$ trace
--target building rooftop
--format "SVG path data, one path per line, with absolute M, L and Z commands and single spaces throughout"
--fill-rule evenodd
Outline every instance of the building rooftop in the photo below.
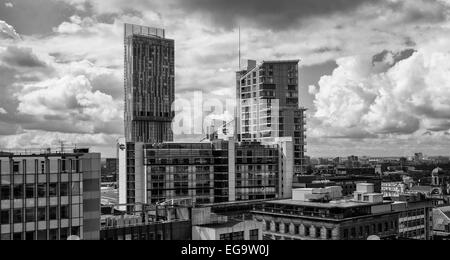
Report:
M 272 61 L 270 60 L 266 61 L 266 60 L 262 62 L 262 64 L 269 63 L 274 63 L 278 64 L 285 63 L 299 63 L 300 61 L 300 59 L 295 59 L 297 60 L 272 60 Z
M 232 220 L 230 221 L 219 223 L 212 223 L 200 225 L 198 225 L 196 226 L 202 227 L 214 229 L 225 228 L 229 228 L 233 227 L 242 222 L 243 221 Z
M 383 204 L 391 204 L 391 202 L 375 203 L 369 203 L 352 201 L 348 200 L 332 201 L 328 203 L 314 202 L 303 201 L 293 200 L 280 200 L 278 201 L 271 201 L 266 203 L 271 204 L 285 205 L 300 206 L 312 207 L 323 208 L 328 208 L 326 209 L 335 208 L 341 208 L 345 209 L 348 208 L 352 208 L 364 206 L 371 206 Z

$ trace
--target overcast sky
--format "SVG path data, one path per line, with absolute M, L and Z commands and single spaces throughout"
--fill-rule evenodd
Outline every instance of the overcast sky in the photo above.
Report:
M 106 156 L 114 156 L 115 140 L 123 134 L 123 22 L 165 28 L 167 36 L 176 41 L 176 96 L 187 97 L 192 90 L 201 90 L 207 98 L 234 99 L 235 72 L 238 62 L 238 25 L 242 27 L 242 47 L 243 59 L 271 60 L 276 59 L 301 59 L 300 76 L 300 96 L 302 105 L 308 108 L 308 155 L 316 157 L 357 155 L 380 156 L 410 156 L 415 152 L 450 156 L 450 0 L 205 0 L 0 0 L 0 148 L 23 148 L 55 145 L 58 140 L 92 146 Z M 178 140 L 197 140 L 199 137 L 177 136 Z

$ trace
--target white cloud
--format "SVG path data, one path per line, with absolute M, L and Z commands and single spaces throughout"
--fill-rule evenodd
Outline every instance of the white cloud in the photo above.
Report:
M 450 125 L 450 53 L 424 49 L 420 49 L 409 58 L 401 61 L 385 72 L 378 72 L 372 62 L 371 56 L 357 56 L 342 58 L 337 60 L 338 67 L 331 76 L 323 76 L 319 83 L 320 90 L 315 97 L 316 112 L 313 117 L 318 122 L 317 129 L 312 129 L 315 137 L 322 136 L 357 138 L 377 136 L 381 138 L 389 136 L 418 134 L 417 138 L 426 131 L 431 130 L 436 132 L 449 131 Z
M 0 114 L 7 114 L 7 112 L 4 108 L 0 107 Z
M 2 20 L 0 20 L 0 40 L 5 39 L 19 40 L 20 38 L 19 34 L 16 31 L 13 27 L 4 21 Z
M 25 86 L 21 92 L 17 93 L 17 97 L 19 101 L 18 111 L 23 114 L 32 115 L 38 117 L 48 116 L 53 117 L 58 117 L 62 123 L 66 122 L 82 129 L 87 132 L 95 132 L 98 124 L 122 119 L 121 107 L 112 97 L 99 91 L 93 91 L 90 81 L 84 76 L 66 76 L 56 79 L 52 79 L 35 84 Z
M 5 6 L 9 8 L 13 8 L 14 6 L 11 2 L 7 2 L 6 1 Z
M 424 139 L 422 130 L 445 131 L 450 124 L 446 113 L 448 92 L 447 63 L 449 19 L 442 16 L 442 7 L 431 1 L 389 1 L 389 6 L 374 4 L 363 5 L 349 13 L 339 13 L 302 19 L 301 23 L 291 25 L 288 29 L 275 31 L 265 28 L 243 25 L 242 36 L 242 48 L 243 58 L 268 59 L 283 59 L 300 58 L 303 65 L 311 65 L 337 59 L 339 67 L 331 77 L 323 77 L 321 82 L 314 87 L 303 86 L 316 95 L 317 111 L 310 120 L 309 136 L 320 138 L 330 136 L 364 138 L 370 137 L 373 145 L 383 148 L 383 142 L 394 145 L 405 142 L 403 138 Z M 21 77 L 11 84 L 16 99 L 17 107 L 2 105 L 11 113 L 17 108 L 21 115 L 31 115 L 37 123 L 23 125 L 26 131 L 37 131 L 13 140 L 30 140 L 30 136 L 40 134 L 46 122 L 57 122 L 56 118 L 63 118 L 60 129 L 54 127 L 48 131 L 79 133 L 85 131 L 89 135 L 96 135 L 116 124 L 115 134 L 122 124 L 123 86 L 123 23 L 127 22 L 165 28 L 169 38 L 175 39 L 176 49 L 176 83 L 177 95 L 186 96 L 186 91 L 203 90 L 206 98 L 234 99 L 234 71 L 237 67 L 237 31 L 231 31 L 216 27 L 212 22 L 197 14 L 193 14 L 174 7 L 177 0 L 164 1 L 116 0 L 60 0 L 72 4 L 79 10 L 93 12 L 91 17 L 72 16 L 55 28 L 53 34 L 42 36 L 28 36 L 20 42 L 20 46 L 29 48 L 56 71 L 45 76 L 31 77 L 32 72 L 7 74 Z M 418 53 L 393 67 L 394 57 L 388 53 L 383 61 L 373 68 L 370 55 L 386 50 L 399 51 L 407 48 L 420 49 Z M 20 39 L 12 27 L 0 21 L 0 39 Z M 411 93 L 406 85 L 421 86 Z M 442 67 L 432 63 L 443 63 Z M 434 137 L 443 132 L 435 132 Z M 416 139 L 406 139 L 412 142 Z

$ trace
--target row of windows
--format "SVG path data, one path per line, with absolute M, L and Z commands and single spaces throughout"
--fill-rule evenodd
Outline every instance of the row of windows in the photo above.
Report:
M 371 234 L 378 234 L 395 230 L 397 227 L 397 222 L 395 221 L 389 221 L 391 222 L 386 222 L 357 227 L 347 228 L 343 230 L 343 238 L 346 239 L 352 239 L 369 236 Z
M 70 219 L 69 212 L 69 205 L 61 205 L 59 208 L 58 206 L 31 208 L 22 209 L 6 210 L 1 210 L 1 224 L 4 225 L 12 224 L 27 223 L 41 221 L 53 220 L 64 219 Z
M 322 228 L 320 227 L 314 227 L 313 231 L 315 231 L 315 235 L 314 237 L 311 231 L 312 231 L 312 226 L 305 225 L 304 228 L 304 232 L 303 236 L 307 237 L 316 238 L 320 238 L 322 234 Z M 284 233 L 288 234 L 290 231 L 290 224 L 276 222 L 275 225 L 275 232 L 279 233 L 283 228 L 284 232 Z M 302 235 L 300 231 L 300 225 L 294 225 L 294 228 L 293 235 Z M 326 239 L 331 239 L 332 237 L 332 230 L 330 229 L 326 229 Z M 266 230 L 271 230 L 271 222 L 267 220 L 266 225 Z
M 0 187 L 0 200 L 21 199 L 42 198 L 51 197 L 70 196 L 68 195 L 77 196 L 81 194 L 80 189 L 80 182 L 64 182 L 60 183 L 56 183 L 28 184 L 2 185 Z
M 14 161 L 7 162 L 3 161 L 0 161 L 0 174 L 31 174 L 29 173 L 36 174 L 46 174 L 46 169 L 50 168 L 49 165 L 51 164 L 50 160 L 43 160 L 35 159 L 34 161 L 30 160 Z M 70 159 L 58 159 L 57 162 L 58 172 L 80 172 L 80 160 Z M 5 170 L 8 166 L 10 164 L 10 170 Z M 6 162 L 6 167 L 1 163 L 5 164 Z M 34 169 L 33 172 L 29 170 Z
M 425 225 L 425 219 L 421 218 L 423 219 L 418 219 L 414 220 L 401 222 L 402 228 L 409 228 Z
M 220 240 L 236 241 L 240 241 L 244 240 L 244 231 L 239 231 L 241 232 L 236 232 L 221 234 L 220 236 Z
M 421 216 L 425 215 L 425 209 L 418 209 L 414 210 L 411 210 L 401 215 L 401 217 L 414 217 Z
M 71 235 L 80 236 L 80 227 L 73 227 L 71 228 L 67 228 L 55 229 L 35 231 L 26 232 L 22 232 L 10 234 L 1 234 L 1 240 L 65 240 Z
M 399 237 L 406 238 L 412 238 L 420 236 L 424 236 L 425 234 L 425 230 L 423 229 L 419 229 L 421 230 L 417 230 L 405 232 L 401 232 L 399 233 Z

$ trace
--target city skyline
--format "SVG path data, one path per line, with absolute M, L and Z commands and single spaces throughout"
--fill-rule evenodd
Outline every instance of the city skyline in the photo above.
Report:
M 299 79 L 300 105 L 308 108 L 307 156 L 326 157 L 353 155 L 384 156 L 411 156 L 417 152 L 432 155 L 450 155 L 450 89 L 449 36 L 450 24 L 449 20 L 450 2 L 442 0 L 430 1 L 354 1 L 348 0 L 335 4 L 316 5 L 309 1 L 282 1 L 277 5 L 264 1 L 247 1 L 237 9 L 235 4 L 216 1 L 131 1 L 70 0 L 10 1 L 0 0 L 0 74 L 3 80 L 0 87 L 0 148 L 27 148 L 34 146 L 56 145 L 61 140 L 91 146 L 105 157 L 115 155 L 115 142 L 123 134 L 123 23 L 133 23 L 166 29 L 169 38 L 175 40 L 176 97 L 188 98 L 197 90 L 206 98 L 234 99 L 235 72 L 238 68 L 238 26 L 241 26 L 242 59 L 271 60 L 300 58 Z M 200 141 L 201 135 L 175 135 L 175 141 Z M 35 10 L 34 14 L 26 13 L 25 7 Z M 225 111 L 226 118 L 234 111 Z

